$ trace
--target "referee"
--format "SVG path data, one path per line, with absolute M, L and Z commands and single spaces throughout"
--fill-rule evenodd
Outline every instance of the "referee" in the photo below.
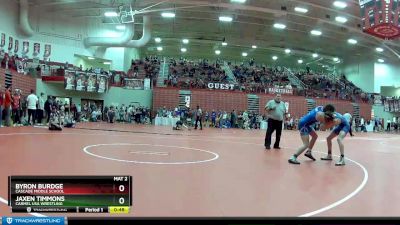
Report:
M 274 146 L 274 149 L 280 149 L 279 145 L 281 136 L 284 117 L 286 113 L 286 108 L 285 103 L 281 101 L 281 94 L 277 93 L 275 99 L 270 101 L 266 104 L 265 109 L 267 111 L 268 115 L 268 126 L 265 139 L 265 148 L 269 150 L 270 149 L 272 132 L 273 133 L 276 129 L 276 138 Z

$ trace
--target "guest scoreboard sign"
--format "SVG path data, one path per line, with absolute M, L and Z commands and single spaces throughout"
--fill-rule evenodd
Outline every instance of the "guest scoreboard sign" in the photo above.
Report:
M 9 199 L 8 203 L 14 213 L 129 213 L 130 206 L 132 206 L 132 176 L 64 176 L 60 177 L 46 176 L 39 177 L 35 176 L 10 176 L 8 181 L 9 187 Z

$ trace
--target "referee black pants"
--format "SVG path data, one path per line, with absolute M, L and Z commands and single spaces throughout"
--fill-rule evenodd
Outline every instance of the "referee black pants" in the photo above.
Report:
M 270 147 L 271 143 L 271 137 L 273 132 L 276 131 L 276 138 L 275 142 L 274 147 L 275 148 L 279 147 L 282 130 L 282 121 L 274 120 L 269 118 L 268 121 L 268 126 L 265 139 L 265 147 Z

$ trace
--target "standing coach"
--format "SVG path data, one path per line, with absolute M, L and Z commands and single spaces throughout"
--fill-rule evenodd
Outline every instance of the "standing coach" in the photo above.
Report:
M 271 100 L 266 104 L 265 109 L 267 111 L 268 115 L 268 126 L 265 139 L 265 148 L 269 150 L 270 149 L 272 132 L 273 133 L 276 129 L 276 138 L 274 146 L 274 149 L 280 149 L 280 140 L 281 136 L 284 117 L 286 113 L 286 108 L 285 103 L 281 101 L 281 94 L 277 93 L 275 99 Z

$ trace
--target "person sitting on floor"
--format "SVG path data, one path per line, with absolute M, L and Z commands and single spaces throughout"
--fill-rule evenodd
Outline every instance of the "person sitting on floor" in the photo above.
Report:
M 75 127 L 75 123 L 76 123 L 74 119 L 72 114 L 67 114 L 69 115 L 66 115 L 64 123 L 64 127 L 69 128 L 73 128 Z
M 56 107 L 57 106 L 52 106 L 52 110 L 50 116 L 49 126 L 49 130 L 54 130 L 61 131 L 62 129 L 61 123 L 60 114 Z

